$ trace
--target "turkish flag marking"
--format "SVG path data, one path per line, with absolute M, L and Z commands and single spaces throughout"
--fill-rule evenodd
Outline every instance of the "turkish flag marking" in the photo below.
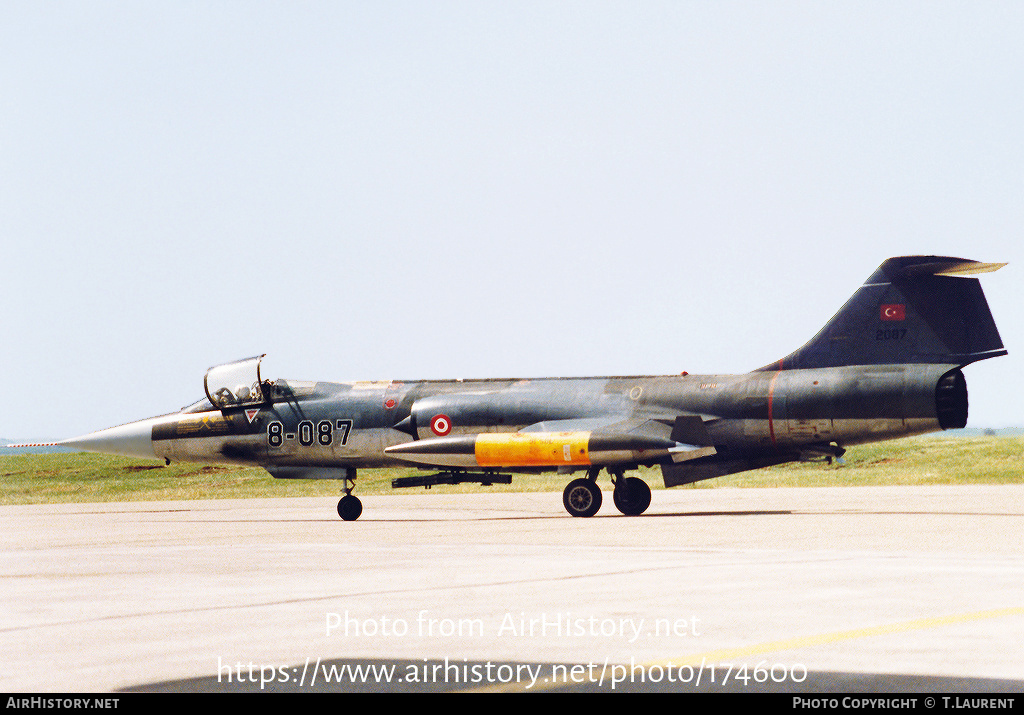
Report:
M 906 319 L 906 312 L 904 304 L 884 304 L 880 306 L 880 319 L 883 321 L 902 321 Z

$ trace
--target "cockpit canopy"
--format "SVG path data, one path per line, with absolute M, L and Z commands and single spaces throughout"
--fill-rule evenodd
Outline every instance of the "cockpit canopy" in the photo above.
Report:
M 250 405 L 260 404 L 264 403 L 263 385 L 260 375 L 260 363 L 265 354 L 209 368 L 205 376 L 204 385 L 207 397 L 212 405 L 222 410 Z

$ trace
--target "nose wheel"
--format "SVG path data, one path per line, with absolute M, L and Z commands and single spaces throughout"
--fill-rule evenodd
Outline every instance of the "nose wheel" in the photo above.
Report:
M 353 521 L 359 518 L 362 512 L 362 505 L 360 500 L 352 494 L 356 477 L 356 469 L 346 469 L 343 483 L 345 495 L 339 502 L 337 507 L 337 511 L 341 519 L 348 521 Z
M 339 501 L 337 508 L 338 513 L 341 518 L 346 521 L 353 521 L 359 518 L 362 512 L 362 505 L 360 500 L 353 495 L 348 494 Z

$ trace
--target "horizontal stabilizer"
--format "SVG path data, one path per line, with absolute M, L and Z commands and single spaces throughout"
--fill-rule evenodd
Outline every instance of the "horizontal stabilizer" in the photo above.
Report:
M 1007 263 L 984 263 L 970 260 L 954 259 L 944 259 L 938 261 L 903 265 L 891 267 L 889 272 L 891 278 L 921 275 L 940 275 L 961 276 L 974 275 L 980 273 L 994 272 L 1007 265 Z

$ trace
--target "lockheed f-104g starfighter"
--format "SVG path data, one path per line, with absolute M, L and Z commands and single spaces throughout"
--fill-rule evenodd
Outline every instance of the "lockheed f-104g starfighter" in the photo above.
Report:
M 976 361 L 1006 354 L 976 274 L 1003 266 L 950 257 L 911 256 L 887 259 L 808 343 L 785 357 L 746 374 L 449 380 L 397 380 L 336 383 L 264 379 L 260 373 L 261 356 L 211 368 L 204 379 L 206 397 L 183 410 L 55 443 L 84 450 L 159 459 L 262 466 L 276 478 L 340 479 L 344 495 L 337 508 L 342 520 L 357 520 L 363 507 L 353 492 L 358 469 L 406 465 L 435 472 L 396 479 L 393 486 L 427 486 L 465 482 L 507 483 L 515 472 L 556 472 L 571 478 L 563 493 L 564 508 L 574 517 L 594 516 L 603 502 L 596 478 L 603 468 L 612 475 L 614 504 L 624 515 L 641 515 L 652 501 L 648 483 L 626 473 L 643 465 L 659 466 L 667 488 L 795 460 L 838 458 L 852 445 L 965 426 L 969 406 L 963 367 Z

